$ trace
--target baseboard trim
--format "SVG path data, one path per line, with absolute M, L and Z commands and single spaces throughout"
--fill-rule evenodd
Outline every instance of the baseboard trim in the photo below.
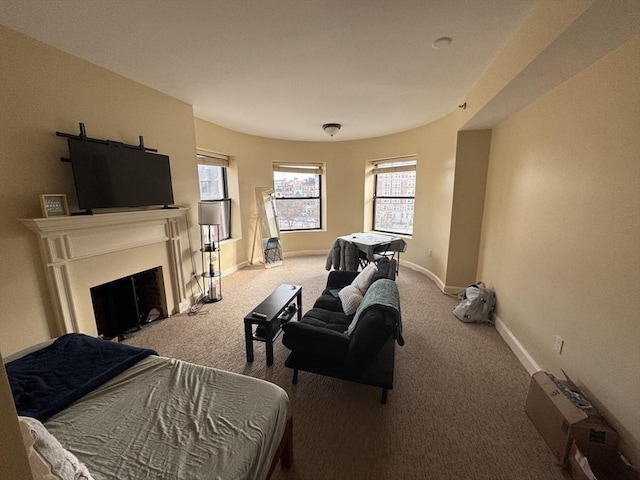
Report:
M 240 263 L 226 269 L 222 271 L 222 277 L 223 277 L 230 274 L 240 270 L 250 265 L 250 261 L 244 261 Z
M 445 293 L 448 293 L 444 284 L 434 273 L 427 269 L 421 266 L 414 263 L 403 260 L 400 261 L 400 266 L 405 266 L 413 270 L 426 276 L 432 280 L 437 285 L 439 289 Z
M 464 289 L 466 287 L 450 286 L 446 286 L 439 277 L 429 270 L 419 265 L 407 261 L 401 260 L 400 265 L 402 266 L 406 266 L 411 269 L 426 276 L 436 283 L 436 284 L 441 291 L 446 294 L 456 294 Z
M 325 250 L 306 250 L 306 251 L 284 252 L 283 253 L 283 257 L 285 258 L 289 257 L 289 258 L 301 256 L 310 256 L 321 255 L 325 256 L 329 253 Z
M 498 316 L 495 316 L 495 327 L 505 342 L 528 372 L 531 375 L 536 372 L 541 370 L 540 366 L 537 363 L 506 325 Z

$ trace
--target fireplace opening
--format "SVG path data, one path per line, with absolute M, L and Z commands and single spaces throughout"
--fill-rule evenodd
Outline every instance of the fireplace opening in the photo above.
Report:
M 161 266 L 128 276 L 94 287 L 90 289 L 96 323 L 99 336 L 109 339 L 117 338 L 122 340 L 127 333 L 139 330 L 145 325 L 155 320 L 167 317 L 166 300 Z

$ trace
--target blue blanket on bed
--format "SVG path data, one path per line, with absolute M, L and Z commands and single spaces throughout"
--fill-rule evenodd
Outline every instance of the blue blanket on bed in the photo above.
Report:
M 68 334 L 59 338 L 49 346 L 6 364 L 6 368 L 18 415 L 33 417 L 43 421 L 65 408 L 84 395 L 93 390 L 149 355 L 158 354 L 152 350 L 107 341 L 80 334 Z

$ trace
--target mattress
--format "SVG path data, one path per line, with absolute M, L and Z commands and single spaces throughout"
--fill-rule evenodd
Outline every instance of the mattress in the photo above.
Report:
M 45 422 L 46 428 L 69 450 L 85 463 L 96 480 L 109 479 L 128 480 L 185 479 L 256 480 L 266 478 L 286 426 L 289 410 L 288 395 L 280 387 L 265 381 L 169 358 L 150 356 L 83 397 Z

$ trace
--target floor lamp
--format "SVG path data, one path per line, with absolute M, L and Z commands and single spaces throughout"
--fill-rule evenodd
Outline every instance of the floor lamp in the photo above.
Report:
M 205 295 L 202 300 L 206 303 L 212 303 L 222 300 L 221 285 L 220 250 L 219 242 L 220 238 L 220 226 L 224 221 L 224 207 L 222 201 L 207 201 L 198 203 L 198 222 L 200 226 L 201 240 L 202 270 L 202 275 L 205 288 Z M 215 227 L 215 239 L 212 235 L 212 226 Z M 207 233 L 205 239 L 205 229 Z

